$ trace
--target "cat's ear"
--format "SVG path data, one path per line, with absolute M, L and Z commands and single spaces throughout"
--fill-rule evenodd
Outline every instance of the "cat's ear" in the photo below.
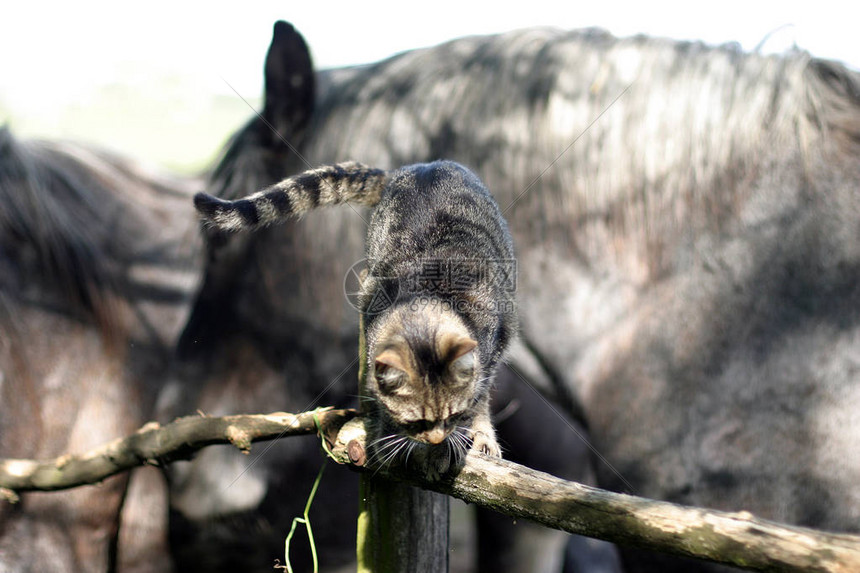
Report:
M 444 357 L 445 361 L 451 363 L 475 349 L 478 344 L 475 340 L 467 336 L 461 334 L 451 333 L 447 333 L 442 335 L 439 345 L 440 354 Z
M 404 384 L 407 378 L 406 367 L 400 352 L 393 348 L 384 351 L 375 358 L 375 377 L 380 388 L 384 392 L 392 392 Z

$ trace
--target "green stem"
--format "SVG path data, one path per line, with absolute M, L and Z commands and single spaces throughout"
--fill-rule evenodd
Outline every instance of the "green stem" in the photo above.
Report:
M 288 573 L 293 573 L 290 558 L 290 545 L 292 537 L 298 524 L 305 525 L 309 541 L 312 556 L 313 566 L 313 572 L 318 573 L 318 561 L 314 538 L 309 518 L 309 512 L 325 469 L 327 464 L 324 462 L 319 471 L 306 504 L 302 517 L 298 517 L 293 520 L 290 531 L 285 541 L 285 562 Z

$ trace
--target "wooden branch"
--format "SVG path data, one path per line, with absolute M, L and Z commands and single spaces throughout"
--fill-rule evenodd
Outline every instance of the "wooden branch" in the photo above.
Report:
M 788 526 L 757 518 L 748 512 L 730 513 L 684 506 L 606 491 L 561 479 L 514 463 L 470 452 L 463 469 L 454 477 L 434 484 L 407 472 L 372 468 L 387 477 L 456 497 L 517 518 L 525 518 L 555 529 L 661 552 L 702 559 L 757 571 L 855 573 L 860 571 L 860 536 L 832 534 L 804 528 Z M 345 424 L 332 447 L 332 453 L 342 463 L 365 464 L 363 422 L 357 418 Z
M 115 440 L 90 452 L 79 455 L 65 455 L 55 459 L 42 461 L 18 459 L 0 459 L 0 495 L 13 502 L 17 492 L 60 490 L 98 482 L 118 473 L 146 464 L 161 465 L 177 460 L 190 458 L 195 452 L 207 446 L 217 444 L 231 444 L 245 452 L 249 452 L 252 442 L 277 439 L 282 437 L 317 433 L 316 417 L 324 433 L 335 433 L 342 424 L 356 415 L 356 411 L 324 409 L 295 414 L 279 412 L 266 415 L 240 415 L 221 417 L 193 416 L 181 418 L 163 426 L 153 422 L 146 425 L 131 436 Z
M 571 482 L 506 461 L 471 453 L 458 475 L 436 483 L 389 468 L 378 469 L 379 475 L 463 499 L 517 518 L 525 518 L 553 528 L 623 544 L 761 571 L 853 573 L 860 571 L 860 536 L 833 534 L 758 519 L 748 513 L 726 513 L 613 493 Z M 364 421 L 351 410 L 322 410 L 293 415 L 284 413 L 216 418 L 186 417 L 164 426 L 149 424 L 133 435 L 79 456 L 70 455 L 48 461 L 0 460 L 0 490 L 14 497 L 15 492 L 62 489 L 96 482 L 124 470 L 148 463 L 161 464 L 188 457 L 195 451 L 212 444 L 232 444 L 246 452 L 254 441 L 317 433 L 316 417 L 334 460 L 360 468 L 366 464 Z

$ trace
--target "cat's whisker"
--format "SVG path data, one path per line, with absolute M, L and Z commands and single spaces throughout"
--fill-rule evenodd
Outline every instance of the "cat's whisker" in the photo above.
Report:
M 445 441 L 449 448 L 454 448 L 458 447 L 458 437 L 455 432 L 451 432 L 447 437 Z
M 382 460 L 386 459 L 390 454 L 398 449 L 399 443 L 393 443 L 388 445 L 388 447 L 376 449 L 371 457 L 371 461 L 375 462 L 382 463 Z
M 372 453 L 371 458 L 372 461 L 379 461 L 382 459 L 387 459 L 389 455 L 393 452 L 395 453 L 406 439 L 404 436 L 392 436 L 377 441 L 372 444 L 370 448 Z M 381 446 L 379 444 L 384 441 Z
M 445 466 L 450 468 L 451 464 L 452 456 L 453 452 L 452 449 L 452 445 L 449 440 L 445 440 L 445 449 L 444 451 L 446 459 L 445 460 Z
M 470 436 L 470 429 L 458 425 L 451 434 L 451 440 L 456 444 L 460 456 L 464 456 L 468 454 L 468 452 L 472 445 L 472 440 Z
M 396 435 L 389 435 L 373 440 L 367 444 L 367 448 L 370 453 L 371 460 L 382 451 L 390 446 L 392 441 L 396 440 L 400 436 Z
M 452 434 L 462 455 L 466 455 L 471 447 L 472 441 L 469 435 L 469 430 L 459 425 Z
M 398 453 L 403 447 L 403 442 L 398 442 L 394 443 L 392 447 L 388 451 L 384 452 L 380 452 L 379 465 L 383 467 L 387 465 Z
M 409 451 L 410 445 L 409 440 L 405 440 L 399 444 L 397 448 L 392 451 L 382 462 L 383 467 L 391 465 L 394 461 L 403 457 L 402 455 L 404 450 Z
M 405 457 L 404 462 L 404 467 L 408 467 L 409 458 L 414 450 L 418 446 L 417 442 L 413 441 L 414 440 L 409 440 Z
M 456 426 L 454 433 L 466 444 L 471 445 L 472 439 L 472 431 L 470 427 L 464 426 Z
M 457 433 L 452 433 L 451 438 L 449 441 L 451 453 L 454 465 L 458 465 L 464 458 L 467 451 L 463 447 L 463 445 L 460 440 L 461 437 Z
M 404 438 L 404 436 L 397 434 L 393 434 L 384 436 L 375 440 L 369 443 L 369 447 L 373 447 L 386 442 L 391 442 L 391 441 Z
M 377 465 L 376 473 L 383 468 L 389 465 L 399 456 L 403 449 L 408 447 L 411 440 L 405 436 L 399 435 L 395 435 L 382 438 L 373 443 L 385 442 L 381 448 L 373 448 L 371 456 L 371 460 Z

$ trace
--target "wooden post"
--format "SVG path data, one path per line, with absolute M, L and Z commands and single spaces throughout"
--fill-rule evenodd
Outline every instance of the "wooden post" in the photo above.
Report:
M 358 573 L 448 573 L 448 546 L 449 498 L 445 495 L 420 489 L 375 476 L 372 469 L 362 474 L 360 480 L 360 509 L 357 540 Z M 367 350 L 364 335 L 364 320 L 362 315 L 360 326 L 359 396 L 366 396 Z M 362 409 L 366 409 L 367 401 L 363 401 Z

